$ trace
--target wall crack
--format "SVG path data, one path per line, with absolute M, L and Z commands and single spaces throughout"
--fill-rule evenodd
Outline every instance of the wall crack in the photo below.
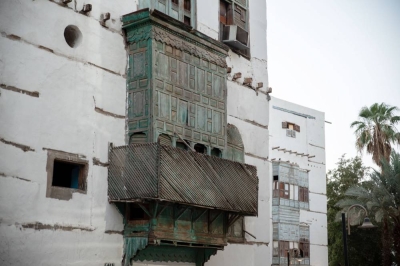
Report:
M 34 222 L 32 223 L 28 223 L 20 224 L 16 223 L 15 225 L 18 226 L 20 225 L 22 228 L 27 229 L 32 229 L 40 231 L 41 230 L 50 230 L 57 231 L 55 230 L 66 231 L 71 231 L 75 230 L 88 231 L 90 232 L 95 230 L 94 228 L 79 226 L 65 225 L 55 224 L 53 225 L 49 224 L 45 224 L 38 222 Z
M 101 108 L 97 107 L 95 107 L 95 111 L 99 113 L 104 115 L 109 116 L 116 118 L 124 119 L 126 117 L 123 115 L 119 115 L 106 111 Z
M 8 145 L 10 145 L 20 149 L 24 151 L 24 152 L 31 151 L 35 151 L 34 149 L 26 145 L 21 144 L 14 142 L 3 139 L 5 138 L 0 138 L 0 142 L 2 142 Z
M 0 84 L 0 88 L 11 91 L 27 95 L 33 97 L 39 97 L 39 92 L 35 91 L 30 91 L 22 89 L 12 86 L 11 86 L 4 84 Z

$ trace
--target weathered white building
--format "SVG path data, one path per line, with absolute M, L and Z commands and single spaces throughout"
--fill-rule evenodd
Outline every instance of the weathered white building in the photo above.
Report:
M 266 31 L 266 0 L 118 0 L 114 1 L 48 0 L 25 1 L 1 0 L 0 8 L 0 265 L 205 265 L 286 265 L 288 252 L 292 264 L 327 265 L 326 195 L 324 133 L 324 114 L 319 112 L 271 97 L 268 85 Z M 160 191 L 173 179 L 167 175 L 178 176 L 179 164 L 170 162 L 171 170 L 160 167 L 171 158 L 179 159 L 187 167 L 179 172 L 190 181 L 172 185 L 163 195 Z M 117 181 L 128 174 L 127 163 L 136 176 L 154 176 L 157 185 Z M 123 145 L 157 141 L 177 148 L 154 147 L 159 157 L 151 157 L 151 144 L 133 145 L 133 150 Z M 148 152 L 149 156 L 133 160 L 118 157 L 118 150 L 131 154 L 144 146 L 142 154 Z M 200 157 L 192 152 L 183 153 L 175 148 L 190 149 L 206 154 Z M 250 182 L 241 184 L 241 178 L 233 179 L 234 173 Z M 258 183 L 254 182 L 254 165 L 257 169 Z M 136 189 L 143 191 L 150 194 L 135 195 Z M 218 184 L 211 177 L 222 178 Z M 134 162 L 142 163 L 133 167 Z

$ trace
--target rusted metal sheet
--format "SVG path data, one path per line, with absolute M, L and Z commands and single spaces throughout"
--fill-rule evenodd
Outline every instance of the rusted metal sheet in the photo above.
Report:
M 258 205 L 258 180 L 256 167 L 249 165 L 172 147 L 153 143 L 117 147 L 110 150 L 110 161 L 108 181 L 109 185 L 108 193 L 110 201 L 128 201 L 144 199 L 156 199 L 190 205 L 242 213 L 248 215 L 257 215 Z

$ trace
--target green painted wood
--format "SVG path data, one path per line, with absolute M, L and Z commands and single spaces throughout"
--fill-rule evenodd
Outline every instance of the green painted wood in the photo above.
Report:
M 226 53 L 225 46 L 196 31 L 186 32 L 185 24 L 179 25 L 176 21 L 165 21 L 165 25 L 161 23 L 155 23 L 152 19 L 152 15 L 147 9 L 122 17 L 129 47 L 129 68 L 127 81 L 128 95 L 128 134 L 147 132 L 147 142 L 155 142 L 160 134 L 167 134 L 175 138 L 175 133 L 194 144 L 198 143 L 206 146 L 210 150 L 217 148 L 222 151 L 226 149 L 226 94 Z M 142 6 L 154 6 L 158 4 L 154 2 Z
M 227 101 L 226 58 L 228 49 L 225 45 L 172 20 L 166 20 L 155 12 L 151 13 L 148 9 L 123 16 L 122 20 L 128 43 L 128 69 L 127 73 L 128 113 L 127 125 L 129 139 L 133 142 L 145 134 L 139 141 L 156 142 L 161 134 L 168 136 L 176 142 L 175 132 L 193 144 L 197 143 L 205 145 L 210 151 L 214 148 L 224 152 L 227 148 L 227 118 L 226 111 Z M 163 241 L 173 241 L 190 245 L 213 245 L 222 247 L 227 244 L 227 212 L 211 211 L 200 208 L 190 208 L 183 211 L 173 205 L 166 206 L 150 203 L 149 208 L 152 217 L 147 220 L 129 221 L 124 214 L 125 264 L 131 260 L 144 260 L 171 261 L 171 253 L 176 257 L 176 261 L 194 262 L 198 265 L 202 265 L 218 250 L 214 248 L 157 246 L 147 244 Z M 195 11 L 186 12 L 180 7 L 171 6 L 171 0 L 139 0 L 139 6 L 153 8 L 182 20 L 186 16 L 190 18 L 192 25 L 195 25 Z M 231 157 L 237 159 L 235 152 L 229 152 Z M 119 210 L 126 213 L 125 209 L 120 205 Z M 191 0 L 191 6 L 195 7 L 195 0 Z

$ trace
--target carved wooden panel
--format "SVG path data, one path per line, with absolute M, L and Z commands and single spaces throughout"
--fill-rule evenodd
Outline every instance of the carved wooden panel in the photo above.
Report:
M 149 81 L 150 77 L 149 58 L 149 51 L 147 48 L 147 42 L 139 42 L 129 44 L 129 58 L 127 82 L 128 92 L 127 100 L 128 104 L 128 118 L 129 136 L 136 132 L 141 132 L 148 134 L 150 123 L 150 87 Z
M 154 90 L 158 97 L 155 106 L 158 131 L 159 132 L 173 135 L 175 131 L 183 138 L 195 143 L 200 143 L 205 145 L 224 149 L 226 144 L 226 84 L 225 69 L 221 67 L 192 55 L 186 52 L 166 44 L 158 42 L 153 42 L 153 51 L 155 59 L 154 70 L 155 85 Z

